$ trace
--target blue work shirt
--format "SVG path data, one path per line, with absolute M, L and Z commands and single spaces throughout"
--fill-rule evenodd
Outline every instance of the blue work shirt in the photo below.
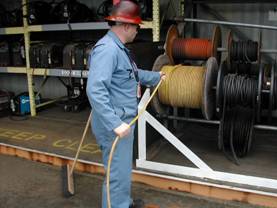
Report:
M 101 130 L 111 131 L 122 124 L 124 122 L 128 123 L 137 115 L 137 106 L 138 102 L 137 95 L 137 82 L 135 78 L 134 73 L 130 59 L 127 54 L 129 51 L 120 40 L 115 33 L 110 30 L 104 37 L 97 42 L 90 55 L 89 68 L 89 74 L 87 84 L 87 93 L 92 109 L 94 126 L 99 127 L 99 128 L 94 129 L 94 133 Z M 158 72 L 147 71 L 138 69 L 138 74 L 139 80 L 142 85 L 148 85 L 153 86 L 159 83 L 160 75 Z M 145 54 L 145 58 L 147 58 L 147 54 Z

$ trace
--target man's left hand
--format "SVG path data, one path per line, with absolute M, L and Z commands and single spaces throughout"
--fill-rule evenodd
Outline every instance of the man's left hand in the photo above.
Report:
M 163 80 L 163 82 L 166 78 L 166 74 L 163 72 L 161 71 L 159 72 L 161 80 Z

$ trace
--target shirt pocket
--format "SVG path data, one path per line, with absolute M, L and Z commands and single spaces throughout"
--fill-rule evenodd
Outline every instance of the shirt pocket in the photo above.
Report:
M 125 111 L 124 107 L 115 107 L 114 110 L 115 110 L 115 114 L 119 116 L 121 120 L 123 117 L 124 117 L 126 112 Z
M 116 72 L 117 76 L 124 80 L 124 81 L 131 80 L 135 79 L 133 71 L 131 64 L 127 63 L 122 63 L 118 65 Z

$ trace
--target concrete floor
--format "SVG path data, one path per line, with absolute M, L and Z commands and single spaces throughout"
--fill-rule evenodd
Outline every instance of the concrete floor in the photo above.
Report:
M 102 177 L 97 175 L 75 173 L 75 182 L 76 188 L 75 195 L 70 198 L 64 198 L 62 195 L 61 172 L 60 168 L 36 162 L 30 161 L 20 158 L 9 156 L 0 155 L 0 207 L 3 208 L 57 208 L 100 208 Z M 163 191 L 141 184 L 133 184 L 132 189 L 132 194 L 134 198 L 142 198 L 148 205 L 152 205 L 152 208 L 236 208 L 240 207 L 247 208 L 258 208 L 258 206 L 252 206 L 245 204 L 234 202 L 227 202 L 199 197 L 189 194 L 180 193 L 171 191 Z
M 74 157 L 84 128 L 89 114 L 89 109 L 78 113 L 65 113 L 59 108 L 55 107 L 39 112 L 37 117 L 30 117 L 26 120 L 22 121 L 16 121 L 12 120 L 8 117 L 0 118 L 0 142 L 11 144 L 65 156 Z M 255 136 L 253 148 L 249 156 L 241 160 L 241 165 L 237 166 L 226 159 L 222 152 L 217 149 L 217 126 L 186 123 L 178 134 L 182 141 L 186 145 L 209 165 L 212 169 L 223 171 L 229 171 L 235 173 L 241 173 L 277 179 L 277 165 L 276 161 L 277 153 L 276 149 L 277 145 L 276 132 L 263 132 L 255 131 L 254 136 Z M 191 162 L 174 149 L 166 141 L 161 145 L 152 145 L 147 153 L 148 158 L 154 161 L 192 166 Z M 80 159 L 96 162 L 101 162 L 101 153 L 90 130 L 80 154 Z M 35 165 L 34 170 L 38 169 L 38 174 L 32 174 L 36 171 L 29 172 L 36 178 L 34 186 L 43 178 L 47 178 L 51 172 L 54 177 L 49 177 L 49 181 L 55 180 L 51 182 L 54 184 L 59 182 L 55 175 L 59 175 L 51 168 L 45 166 L 46 171 L 39 172 L 39 166 Z M 19 192 L 14 191 L 14 197 L 19 195 L 20 200 L 25 200 L 25 189 L 20 190 L 20 186 L 16 185 L 19 189 Z M 47 196 L 46 199 L 40 198 L 43 202 L 37 202 L 43 204 L 47 204 L 51 202 L 51 196 Z M 80 176 L 80 180 L 81 184 L 90 184 L 90 179 L 86 182 L 86 177 Z M 0 173 L 6 169 L 7 164 L 1 160 Z M 83 193 L 90 199 L 93 197 L 85 194 L 92 194 L 90 190 L 84 189 Z M 7 183 L 7 187 L 12 187 L 11 180 L 5 180 L 0 178 L 3 182 Z M 7 194 L 6 198 L 0 198 L 0 199 L 8 202 L 13 200 L 8 197 L 12 196 Z M 26 196 L 28 203 L 33 200 L 32 193 Z M 54 192 L 54 185 L 49 193 L 54 198 L 53 192 L 58 196 L 57 190 Z M 10 192 L 3 188 L 0 193 L 0 197 L 5 197 L 2 193 Z M 61 204 L 69 202 L 60 197 Z M 86 196 L 80 195 L 80 202 L 75 203 L 82 204 L 81 198 Z M 99 192 L 99 186 L 94 192 Z M 82 207 L 89 207 L 89 203 Z M 26 171 L 25 178 L 29 177 Z M 29 187 L 31 192 L 34 187 Z M 20 173 L 20 169 L 14 173 Z M 21 184 L 23 188 L 27 185 Z M 67 207 L 65 205 L 56 207 Z M 155 201 L 155 198 L 151 198 L 151 200 Z M 17 178 L 17 175 L 11 177 Z M 46 184 L 48 180 L 44 179 Z M 9 208 L 14 206 L 5 206 Z M 21 163 L 15 166 L 20 166 Z M 80 189 L 84 188 L 81 185 Z

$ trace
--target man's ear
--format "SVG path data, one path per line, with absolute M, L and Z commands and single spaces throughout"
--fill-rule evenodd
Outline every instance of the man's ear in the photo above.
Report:
M 130 25 L 128 24 L 124 24 L 124 31 L 128 32 Z

